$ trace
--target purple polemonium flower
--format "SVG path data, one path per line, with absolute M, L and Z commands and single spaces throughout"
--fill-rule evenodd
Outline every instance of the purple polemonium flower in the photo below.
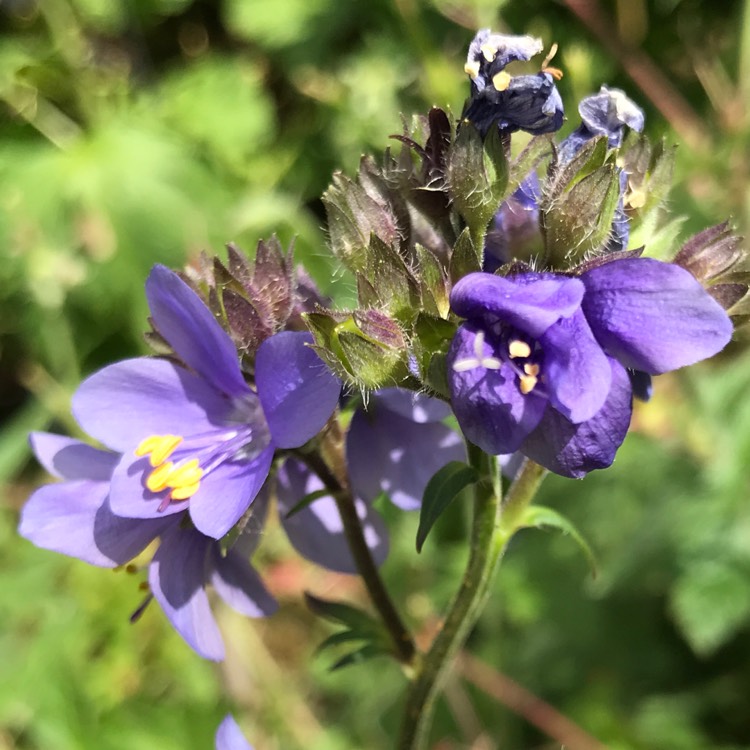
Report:
M 294 548 L 305 558 L 329 570 L 341 573 L 356 574 L 357 569 L 350 551 L 336 503 L 330 495 L 323 495 L 302 508 L 290 513 L 305 496 L 322 491 L 324 487 L 323 482 L 299 459 L 289 456 L 276 473 L 275 489 L 281 524 Z M 355 505 L 362 527 L 366 542 L 377 564 L 382 564 L 387 557 L 389 546 L 387 530 L 379 515 L 357 492 L 355 488 Z
M 559 157 L 562 163 L 570 161 L 586 142 L 597 136 L 607 136 L 609 148 L 620 148 L 627 127 L 640 133 L 644 126 L 644 112 L 623 91 L 602 86 L 599 93 L 583 99 L 579 105 L 581 124 L 559 146 Z M 630 232 L 630 220 L 625 210 L 624 199 L 628 184 L 628 174 L 621 168 L 619 172 L 620 193 L 612 224 L 612 230 L 606 246 L 607 251 L 619 251 L 627 248 Z
M 123 517 L 155 518 L 188 510 L 193 523 L 199 532 L 216 539 L 225 535 L 246 511 L 267 477 L 275 449 L 299 447 L 320 431 L 336 405 L 341 385 L 309 346 L 313 337 L 303 332 L 280 332 L 265 340 L 258 349 L 254 371 L 256 391 L 245 382 L 234 344 L 197 295 L 172 270 L 155 265 L 145 285 L 153 323 L 187 368 L 162 359 L 138 358 L 112 364 L 86 379 L 73 397 L 73 412 L 85 431 L 123 456 L 112 477 L 109 501 L 114 512 Z
M 352 485 L 361 497 L 371 501 L 382 492 L 387 493 L 394 504 L 404 510 L 415 510 L 420 507 L 424 490 L 430 478 L 449 461 L 466 460 L 465 448 L 460 435 L 442 422 L 451 413 L 448 405 L 440 400 L 399 388 L 387 388 L 373 394 L 367 409 L 358 409 L 352 420 L 346 442 L 347 461 Z
M 223 720 L 219 726 L 215 738 L 215 746 L 216 750 L 253 750 L 253 747 L 246 740 L 238 724 L 231 715 L 227 715 Z
M 346 439 L 346 454 L 351 486 L 367 543 L 376 562 L 381 565 L 388 553 L 388 536 L 381 520 L 370 503 L 382 492 L 387 493 L 394 504 L 405 510 L 418 510 L 427 483 L 434 473 L 450 461 L 467 459 L 461 435 L 441 422 L 451 413 L 448 405 L 436 399 L 399 388 L 388 388 L 371 395 L 367 408 L 355 411 Z M 282 523 L 293 545 L 303 556 L 324 567 L 338 572 L 352 573 L 356 571 L 334 500 L 329 496 L 320 497 L 287 519 L 286 515 L 305 496 L 323 489 L 322 481 L 298 459 L 288 458 L 277 473 L 276 492 Z
M 717 354 L 730 340 L 733 327 L 727 315 L 690 273 L 675 265 L 645 258 L 630 257 L 602 263 L 574 278 L 551 273 L 524 273 L 505 278 L 485 273 L 471 273 L 456 284 L 451 295 L 452 311 L 466 319 L 459 327 L 449 352 L 448 375 L 454 412 L 466 437 L 491 455 L 519 451 L 554 472 L 569 477 L 581 477 L 593 469 L 609 466 L 626 434 L 631 418 L 633 389 L 626 368 L 652 374 L 673 370 Z
M 554 132 L 562 126 L 564 114 L 563 105 L 552 74 L 544 71 L 531 75 L 512 76 L 505 71 L 506 66 L 513 61 L 527 61 L 543 50 L 541 40 L 532 37 L 496 34 L 485 28 L 477 33 L 469 48 L 465 69 L 471 80 L 471 95 L 461 118 L 471 122 L 484 137 L 495 122 L 502 132 L 511 133 L 520 129 L 535 135 Z
M 48 472 L 64 481 L 43 486 L 33 493 L 22 510 L 19 533 L 39 547 L 61 553 L 101 567 L 114 567 L 128 563 L 159 537 L 161 542 L 149 566 L 149 582 L 152 595 L 159 603 L 173 626 L 194 650 L 206 659 L 219 660 L 224 658 L 223 642 L 210 609 L 205 588 L 210 583 L 223 600 L 240 613 L 252 617 L 271 615 L 278 606 L 246 559 L 231 549 L 224 555 L 218 542 L 190 528 L 183 528 L 184 515 L 165 515 L 155 519 L 122 518 L 112 512 L 108 498 L 111 476 L 120 459 L 119 455 L 96 449 L 71 438 L 45 433 L 32 433 L 30 440 L 34 453 Z
M 533 171 L 508 199 L 503 202 L 494 217 L 486 236 L 483 270 L 493 272 L 506 263 L 510 262 L 514 259 L 525 260 L 530 258 L 537 246 L 541 246 L 542 237 L 539 222 L 539 202 L 541 198 L 541 189 L 537 174 Z

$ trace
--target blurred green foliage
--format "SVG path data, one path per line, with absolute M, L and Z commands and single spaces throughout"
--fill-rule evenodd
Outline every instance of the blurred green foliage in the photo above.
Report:
M 574 101 L 605 83 L 622 87 L 647 109 L 648 134 L 682 144 L 671 206 L 674 225 L 654 239 L 665 253 L 692 232 L 731 215 L 745 232 L 750 226 L 750 78 L 750 12 L 740 0 L 718 4 L 704 0 L 622 0 L 596 3 L 544 0 L 276 0 L 1 0 L 0 5 L 0 430 L 0 665 L 0 750 L 193 749 L 211 747 L 215 726 L 231 707 L 257 748 L 388 748 L 398 718 L 403 680 L 394 665 L 369 664 L 328 675 L 325 657 L 313 658 L 314 648 L 330 631 L 301 609 L 299 591 L 357 599 L 362 591 L 344 577 L 324 575 L 295 560 L 272 528 L 260 549 L 261 563 L 285 605 L 273 622 L 252 623 L 221 610 L 222 625 L 233 655 L 221 668 L 204 663 L 186 647 L 154 606 L 132 627 L 127 618 L 139 604 L 138 577 L 98 570 L 33 548 L 15 536 L 18 508 L 42 475 L 30 462 L 24 435 L 32 429 L 76 430 L 68 415 L 70 394 L 82 376 L 103 363 L 141 352 L 146 310 L 141 285 L 153 262 L 179 266 L 204 248 L 217 253 L 228 240 L 249 248 L 275 230 L 341 305 L 352 299 L 351 285 L 327 257 L 320 196 L 335 168 L 353 173 L 361 152 L 382 150 L 405 116 L 436 103 L 459 111 L 467 88 L 462 68 L 466 44 L 479 26 L 536 34 L 561 46 L 554 63 L 567 73 L 560 86 L 574 127 Z M 719 361 L 658 382 L 655 400 L 642 409 L 614 467 L 578 483 L 550 478 L 539 501 L 569 515 L 598 553 L 600 576 L 592 581 L 572 539 L 536 531 L 524 531 L 509 551 L 495 596 L 468 647 L 617 750 L 737 750 L 750 747 L 750 399 L 750 360 L 739 343 Z M 458 580 L 466 549 L 465 509 L 457 502 L 436 526 L 421 556 L 413 554 L 417 518 L 383 507 L 396 538 L 384 572 L 412 623 L 429 633 Z M 457 677 L 447 694 L 434 732 L 446 748 L 468 747 L 482 735 L 488 748 L 558 747 L 527 722 Z M 605 35 L 579 9 L 585 5 L 610 16 Z M 666 90 L 643 75 L 644 59 L 666 76 Z

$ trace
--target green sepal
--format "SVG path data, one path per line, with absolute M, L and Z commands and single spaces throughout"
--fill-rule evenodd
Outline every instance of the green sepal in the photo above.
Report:
M 552 528 L 570 536 L 577 544 L 588 561 L 592 576 L 595 578 L 597 574 L 597 564 L 595 556 L 591 547 L 572 522 L 557 511 L 545 506 L 532 505 L 526 508 L 518 522 L 516 528 Z
M 371 235 L 362 275 L 358 278 L 358 285 L 361 289 L 361 279 L 368 291 L 367 297 L 374 296 L 373 300 L 364 300 L 360 297 L 360 304 L 376 307 L 402 319 L 408 319 L 414 315 L 419 308 L 419 284 L 397 250 L 383 242 L 376 234 Z
M 447 398 L 448 394 L 447 376 L 445 372 L 446 362 L 446 355 L 456 331 L 456 323 L 423 312 L 419 314 L 413 328 L 413 351 L 416 358 L 422 380 L 433 390 Z
M 531 172 L 535 170 L 540 162 L 547 157 L 551 156 L 553 151 L 553 136 L 548 134 L 533 137 L 520 153 L 512 160 L 509 166 L 509 176 L 504 198 L 511 196 Z
M 361 388 L 376 389 L 387 383 L 400 382 L 409 373 L 406 365 L 407 347 L 403 333 L 397 321 L 379 310 L 371 309 L 346 313 L 330 311 L 322 311 L 305 315 L 308 325 L 315 339 L 315 349 L 321 357 L 342 380 Z
M 484 142 L 475 127 L 470 122 L 463 122 L 448 154 L 446 176 L 450 194 L 455 206 L 468 225 L 472 236 L 479 245 L 483 239 L 487 225 L 497 210 L 504 196 L 508 182 L 508 166 L 504 144 L 498 130 L 493 127 Z
M 415 249 L 420 276 L 419 280 L 422 303 L 422 309 L 426 312 L 443 318 L 447 317 L 450 308 L 449 299 L 449 283 L 444 267 L 434 253 L 417 243 Z
M 425 488 L 420 513 L 419 524 L 416 537 L 416 551 L 420 552 L 427 537 L 435 522 L 463 490 L 477 482 L 480 478 L 477 470 L 465 463 L 453 460 L 437 471 L 428 482 Z
M 628 174 L 628 192 L 626 196 L 626 205 L 631 207 L 635 216 L 646 216 L 651 212 L 661 207 L 672 186 L 676 146 L 668 146 L 663 139 L 653 146 L 646 136 L 631 133 L 621 148 L 618 160 Z
M 611 233 L 612 223 L 619 198 L 619 177 L 617 167 L 613 164 L 606 164 L 579 179 L 577 174 L 570 187 L 548 204 L 542 214 L 542 222 L 548 263 L 554 267 L 564 267 L 581 259 L 589 253 L 602 247 Z
M 482 263 L 482 248 L 475 245 L 473 241 L 469 228 L 467 226 L 459 236 L 455 244 L 450 257 L 449 266 L 449 273 L 452 283 L 456 282 L 461 278 L 466 275 L 473 272 L 481 271 Z
M 332 183 L 322 196 L 328 219 L 328 231 L 332 250 L 342 263 L 354 273 L 366 272 L 371 237 L 375 235 L 385 244 L 392 247 L 399 247 L 400 235 L 397 219 L 388 203 L 381 203 L 374 199 L 361 185 L 340 173 L 335 173 Z

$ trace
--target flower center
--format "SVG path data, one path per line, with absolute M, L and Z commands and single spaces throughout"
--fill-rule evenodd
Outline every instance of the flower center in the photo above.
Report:
M 226 461 L 238 458 L 251 460 L 255 452 L 250 449 L 251 443 L 264 441 L 252 441 L 253 431 L 250 426 L 244 425 L 235 428 L 213 431 L 204 435 L 192 436 L 187 439 L 180 435 L 168 434 L 147 436 L 135 449 L 136 457 L 149 457 L 149 463 L 153 470 L 145 477 L 145 486 L 153 493 L 167 492 L 158 510 L 164 511 L 171 502 L 182 502 L 194 496 L 206 475 Z
M 485 343 L 485 332 L 480 330 L 475 333 L 473 344 L 473 357 L 457 360 L 453 364 L 453 371 L 458 372 L 465 372 L 480 367 L 490 370 L 499 370 L 502 366 L 504 360 L 508 363 L 518 377 L 519 389 L 524 396 L 531 393 L 542 378 L 538 361 L 538 355 L 531 343 L 516 335 L 503 336 L 503 343 L 499 348 L 502 359 L 494 356 L 487 356 L 484 349 Z

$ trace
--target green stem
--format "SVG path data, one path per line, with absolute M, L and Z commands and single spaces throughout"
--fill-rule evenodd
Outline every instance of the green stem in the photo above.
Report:
M 357 513 L 354 498 L 345 477 L 338 478 L 320 454 L 313 452 L 299 455 L 318 476 L 335 500 L 350 550 L 358 571 L 364 582 L 372 602 L 379 614 L 391 638 L 396 658 L 405 666 L 411 666 L 417 653 L 411 634 L 404 624 L 384 584 L 366 541 L 360 519 Z
M 496 458 L 485 454 L 476 447 L 468 444 L 469 462 L 479 471 L 481 479 L 475 486 L 474 507 L 469 559 L 460 587 L 451 604 L 442 628 L 421 661 L 420 668 L 409 690 L 398 746 L 399 750 L 417 750 L 426 747 L 436 701 L 453 661 L 478 619 L 488 598 L 503 553 L 509 540 L 517 529 L 523 510 L 532 500 L 545 473 L 544 469 L 527 459 L 511 487 L 506 502 L 501 505 L 501 484 Z

